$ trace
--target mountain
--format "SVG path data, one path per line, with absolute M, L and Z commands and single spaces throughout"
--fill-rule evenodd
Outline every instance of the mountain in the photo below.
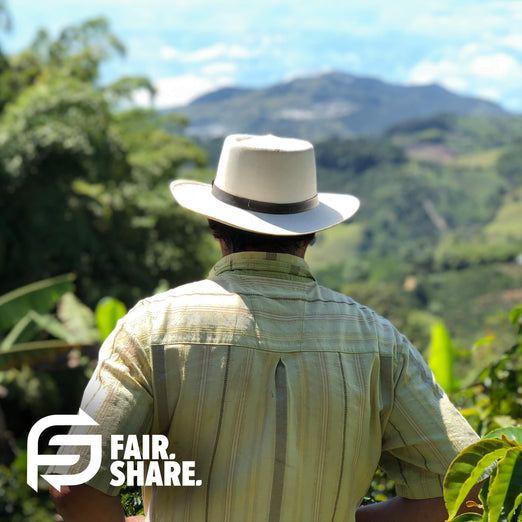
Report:
M 237 88 L 224 88 L 198 98 L 188 105 L 172 110 L 189 118 L 188 134 L 201 137 L 215 137 L 235 133 L 271 133 L 315 140 L 327 137 L 351 137 L 378 133 L 393 125 L 409 120 L 427 117 L 443 113 L 490 116 L 508 116 L 507 112 L 498 105 L 481 99 L 457 95 L 437 85 L 409 86 L 390 84 L 377 79 L 335 72 L 298 79 L 264 88 L 255 89 Z

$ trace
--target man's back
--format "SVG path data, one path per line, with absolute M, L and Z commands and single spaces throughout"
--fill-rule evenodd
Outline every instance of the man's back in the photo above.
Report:
M 150 345 L 151 381 L 146 387 L 154 399 L 152 433 L 167 433 L 176 460 L 194 460 L 202 487 L 182 488 L 153 487 L 144 494 L 151 520 L 333 520 L 354 520 L 354 512 L 366 491 L 384 448 L 385 458 L 403 493 L 411 497 L 440 496 L 440 476 L 456 451 L 436 446 L 446 435 L 441 417 L 434 419 L 431 402 L 444 406 L 447 401 L 416 353 L 387 321 L 345 296 L 319 286 L 310 275 L 303 260 L 294 256 L 248 252 L 226 257 L 219 262 L 211 279 L 184 286 L 143 302 L 130 314 L 127 328 L 146 351 Z M 425 410 L 413 407 L 411 402 L 424 402 Z

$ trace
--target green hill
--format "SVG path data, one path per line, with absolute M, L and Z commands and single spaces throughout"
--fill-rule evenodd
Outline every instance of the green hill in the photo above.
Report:
M 308 258 L 320 282 L 344 291 L 389 317 L 407 333 L 421 349 L 427 345 L 430 326 L 436 318 L 443 319 L 461 348 L 469 348 L 474 341 L 495 331 L 508 344 L 511 334 L 505 317 L 513 306 L 522 300 L 522 170 L 516 170 L 522 163 L 520 118 L 501 119 L 450 115 L 409 122 L 391 129 L 379 136 L 349 140 L 332 139 L 316 143 L 320 190 L 352 193 L 361 199 L 361 209 L 351 222 L 320 234 Z M 427 143 L 438 143 L 448 155 L 417 158 L 411 151 Z

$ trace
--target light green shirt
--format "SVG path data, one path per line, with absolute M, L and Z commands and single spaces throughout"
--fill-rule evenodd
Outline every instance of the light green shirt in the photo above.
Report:
M 96 371 L 85 393 L 82 408 L 100 423 L 105 442 L 110 434 L 165 433 L 170 438 L 169 452 L 176 454 L 176 460 L 196 461 L 196 478 L 203 480 L 200 487 L 145 487 L 144 496 L 150 521 L 355 521 L 354 514 L 368 488 L 377 466 L 381 463 L 395 481 L 398 494 L 412 499 L 442 496 L 442 479 L 452 459 L 477 437 L 434 380 L 419 352 L 387 321 L 350 298 L 317 284 L 303 259 L 285 254 L 247 252 L 226 256 L 216 264 L 207 280 L 185 285 L 140 302 L 126 316 L 103 345 Z M 107 447 L 102 469 L 89 484 L 107 493 L 116 495 L 117 489 L 111 487 L 110 458 Z

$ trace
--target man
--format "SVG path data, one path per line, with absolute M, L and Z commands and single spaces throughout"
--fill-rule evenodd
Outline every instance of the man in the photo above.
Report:
M 380 521 L 443 521 L 447 517 L 441 497 L 443 476 L 454 456 L 478 438 L 434 380 L 422 357 L 390 323 L 350 298 L 316 284 L 303 258 L 315 233 L 351 218 L 360 204 L 354 196 L 317 193 L 313 146 L 305 141 L 268 136 L 233 135 L 226 138 L 213 186 L 182 180 L 171 183 L 172 196 L 185 208 L 206 216 L 224 254 L 207 279 L 143 300 L 123 319 L 101 349 L 98 367 L 85 393 L 81 407 L 99 423 L 105 446 L 101 470 L 88 484 L 53 491 L 53 497 L 66 522 L 78 520 L 124 520 L 116 488 L 111 485 L 109 434 L 166 434 L 170 452 L 180 461 L 194 461 L 201 487 L 153 486 L 144 488 L 147 521 Z M 380 462 L 395 481 L 399 497 L 370 507 L 358 507 Z M 78 468 L 84 467 L 88 457 L 83 455 Z

